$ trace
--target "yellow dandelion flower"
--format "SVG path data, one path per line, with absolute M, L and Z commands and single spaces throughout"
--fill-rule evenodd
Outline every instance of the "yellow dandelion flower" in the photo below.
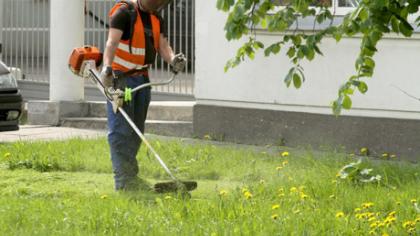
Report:
M 378 223 L 376 222 L 374 222 L 370 224 L 370 228 L 376 228 L 378 225 Z
M 384 158 L 388 158 L 390 156 L 389 153 L 383 153 L 382 156 Z
M 278 191 L 280 193 L 284 193 L 284 188 L 279 188 Z
M 370 232 L 369 230 L 369 235 L 375 235 L 377 233 L 373 230 L 371 230 Z
M 274 220 L 275 220 L 279 218 L 278 214 L 274 214 L 270 217 Z
M 417 200 L 416 199 L 412 199 L 409 201 L 413 204 L 417 203 Z
M 281 153 L 281 156 L 283 157 L 287 157 L 291 154 L 289 152 L 285 151 Z
M 241 191 L 243 194 L 246 192 L 250 191 L 249 190 L 247 187 L 243 187 Z
M 106 194 L 105 195 L 101 195 L 101 197 L 99 198 L 103 199 L 107 199 L 108 197 Z
M 374 205 L 374 203 L 372 202 L 366 202 L 368 203 L 363 203 L 362 206 L 363 209 L 367 209 L 373 207 Z
M 308 194 L 307 196 L 306 194 L 302 192 L 301 194 L 300 192 L 300 197 L 302 200 L 306 200 L 308 198 Z
M 405 222 L 404 222 L 402 226 L 404 227 L 402 228 L 408 229 L 406 228 L 411 228 L 415 227 L 415 222 L 411 221 L 407 221 Z
M 280 206 L 279 204 L 275 204 L 272 206 L 272 210 L 275 210 L 281 207 Z
M 390 157 L 391 158 L 395 158 L 398 157 L 394 154 L 391 154 Z
M 295 193 L 299 191 L 298 190 L 296 187 L 291 187 L 290 190 L 291 193 Z
M 288 161 L 287 160 L 282 162 L 283 167 L 287 165 L 288 165 Z
M 363 155 L 368 155 L 369 150 L 367 149 L 369 148 L 364 147 L 360 149 L 360 153 Z
M 358 213 L 354 216 L 358 219 L 362 219 L 363 218 L 363 214 Z
M 368 220 L 368 222 L 371 222 L 376 220 L 376 217 L 370 217 Z
M 420 216 L 418 216 L 415 220 L 416 223 L 420 223 Z
M 384 227 L 385 225 L 385 223 L 381 222 L 379 224 L 378 222 L 378 227 Z
M 340 218 L 344 217 L 344 212 L 340 211 L 341 212 L 337 212 L 335 216 L 336 218 Z
M 385 233 L 382 234 L 382 236 L 389 236 L 389 234 L 385 232 Z
M 354 212 L 360 212 L 361 210 L 361 208 L 355 208 Z
M 4 159 L 5 157 L 6 159 L 10 157 L 11 155 L 11 153 L 10 152 L 6 152 L 4 155 Z
M 204 139 L 207 140 L 211 140 L 212 138 L 209 134 L 205 134 L 207 135 L 204 135 Z
M 169 200 L 173 198 L 172 197 L 168 195 L 164 197 L 165 200 Z
M 229 193 L 225 190 L 222 190 L 219 192 L 219 196 L 225 196 Z
M 244 197 L 247 199 L 251 199 L 253 197 L 252 193 L 251 193 L 248 191 L 244 193 Z
M 396 211 L 393 211 L 389 213 L 388 216 L 393 217 L 395 217 L 396 213 Z
M 278 171 L 282 170 L 283 168 L 283 166 L 277 166 L 276 169 Z

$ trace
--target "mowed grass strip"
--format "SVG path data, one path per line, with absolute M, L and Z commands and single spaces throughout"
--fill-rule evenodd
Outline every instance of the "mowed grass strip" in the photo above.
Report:
M 341 167 L 358 158 L 332 151 L 322 152 L 299 149 L 286 149 L 282 147 L 256 148 L 233 146 L 217 146 L 207 142 L 165 141 L 153 138 L 152 144 L 176 175 L 187 180 L 192 179 L 198 181 L 199 186 L 190 199 L 184 199 L 175 194 L 160 195 L 146 192 L 114 192 L 112 174 L 108 146 L 105 139 L 89 140 L 74 139 L 69 141 L 0 144 L 0 234 L 5 235 L 244 235 L 413 235 L 420 233 L 420 210 L 417 203 L 420 199 L 420 164 L 365 159 L 363 165 L 382 177 L 380 183 L 362 183 L 341 179 L 336 176 Z M 168 177 L 154 158 L 143 146 L 138 157 L 140 165 L 140 176 L 152 182 L 164 180 Z

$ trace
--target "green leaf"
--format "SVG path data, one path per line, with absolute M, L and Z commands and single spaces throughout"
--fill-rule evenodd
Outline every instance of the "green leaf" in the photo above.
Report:
M 413 33 L 413 29 L 411 25 L 406 21 L 404 20 L 405 21 L 400 21 L 399 26 L 400 31 L 403 35 L 407 37 L 411 37 L 412 33 Z
M 300 76 L 296 73 L 294 73 L 293 76 L 293 83 L 295 87 L 295 88 L 299 89 L 301 87 L 302 83 Z
M 400 32 L 399 27 L 399 22 L 395 16 L 392 16 L 390 20 L 392 29 L 395 33 L 399 33 Z
M 342 105 L 343 108 L 348 110 L 351 109 L 352 105 L 352 101 L 350 97 L 347 95 L 345 95 L 343 100 Z
M 366 83 L 362 81 L 358 81 L 359 83 L 357 86 L 358 90 L 363 94 L 364 94 L 368 91 L 368 87 Z
M 285 84 L 286 82 L 287 87 L 289 87 L 293 79 L 293 75 L 295 70 L 295 67 L 292 67 L 289 71 L 284 80 Z
M 290 58 L 294 57 L 296 53 L 296 51 L 295 47 L 290 47 L 287 53 L 287 54 L 289 57 Z

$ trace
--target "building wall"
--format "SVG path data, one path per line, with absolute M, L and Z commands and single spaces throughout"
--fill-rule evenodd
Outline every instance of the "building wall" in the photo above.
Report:
M 367 81 L 370 90 L 364 96 L 358 92 L 352 97 L 354 108 L 337 118 L 333 117 L 330 105 L 337 95 L 338 88 L 355 72 L 354 63 L 357 57 L 360 43 L 360 38 L 345 38 L 338 44 L 332 39 L 326 39 L 320 47 L 325 56 L 319 56 L 312 62 L 303 64 L 305 70 L 306 80 L 301 89 L 287 88 L 283 81 L 291 65 L 285 54 L 266 58 L 261 51 L 252 62 L 248 60 L 237 67 L 224 74 L 224 64 L 235 55 L 237 49 L 244 41 L 228 42 L 224 37 L 224 24 L 228 14 L 216 10 L 215 1 L 197 1 L 196 24 L 197 28 L 196 43 L 197 47 L 195 96 L 197 100 L 197 106 L 194 115 L 194 129 L 197 136 L 212 134 L 225 140 L 237 142 L 283 144 L 295 146 L 304 145 L 313 145 L 317 148 L 321 145 L 346 146 L 349 151 L 357 150 L 365 143 L 377 152 L 391 151 L 414 158 L 420 152 L 420 148 L 416 148 L 414 144 L 420 142 L 420 129 L 413 131 L 413 127 L 420 127 L 420 101 L 409 97 L 398 89 L 399 88 L 415 96 L 420 97 L 420 89 L 418 77 L 420 73 L 420 37 L 418 33 L 411 39 L 404 39 L 396 35 L 387 36 L 379 45 L 379 53 L 375 56 L 376 64 L 375 76 Z M 275 42 L 281 35 L 261 31 L 256 37 L 267 45 L 271 42 Z M 410 118 L 410 127 L 404 126 Z M 341 138 L 347 135 L 352 139 Z
M 197 68 L 195 97 L 203 103 L 285 110 L 300 111 L 330 114 L 331 110 L 329 105 L 336 97 L 339 86 L 345 82 L 347 78 L 355 73 L 354 64 L 358 54 L 360 39 L 344 39 L 338 44 L 332 39 L 326 39 L 321 48 L 325 56 L 318 56 L 312 63 L 304 63 L 306 80 L 301 89 L 287 88 L 283 81 L 291 65 L 285 55 L 266 58 L 260 52 L 254 61 L 248 61 L 224 74 L 223 69 L 226 61 L 235 55 L 236 50 L 242 42 L 228 42 L 224 37 L 224 25 L 226 14 L 216 10 L 214 1 L 197 1 Z M 420 60 L 420 35 L 415 35 L 414 39 L 406 40 L 396 36 L 389 37 L 381 42 L 378 48 L 379 52 L 375 57 L 377 65 L 374 78 L 368 79 L 369 91 L 364 96 L 357 92 L 353 95 L 354 109 L 349 112 L 343 112 L 347 115 L 371 116 L 420 119 L 420 102 L 409 97 L 396 88 L 396 86 L 420 98 L 420 86 L 412 86 L 417 82 L 420 71 L 418 64 Z M 256 37 L 267 45 L 277 39 L 281 35 L 275 34 L 261 33 Z

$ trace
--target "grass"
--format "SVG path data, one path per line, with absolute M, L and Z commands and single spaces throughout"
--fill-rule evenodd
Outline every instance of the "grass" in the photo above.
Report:
M 319 153 L 308 150 L 288 150 L 279 147 L 257 148 L 230 146 L 216 146 L 209 142 L 195 143 L 154 139 L 152 143 L 171 169 L 183 179 L 193 179 L 198 181 L 199 186 L 190 199 L 184 199 L 174 194 L 161 195 L 145 192 L 114 192 L 112 174 L 108 147 L 105 139 L 89 140 L 74 139 L 69 141 L 0 144 L 0 235 L 366 235 L 370 234 L 411 235 L 420 234 L 420 211 L 417 206 L 420 196 L 420 164 L 379 160 L 364 160 L 363 166 L 382 176 L 380 183 L 365 184 L 347 179 L 340 179 L 335 176 L 342 166 L 355 161 L 355 157 L 332 151 Z M 153 157 L 143 147 L 139 155 L 141 176 L 153 182 L 168 178 L 165 173 Z

